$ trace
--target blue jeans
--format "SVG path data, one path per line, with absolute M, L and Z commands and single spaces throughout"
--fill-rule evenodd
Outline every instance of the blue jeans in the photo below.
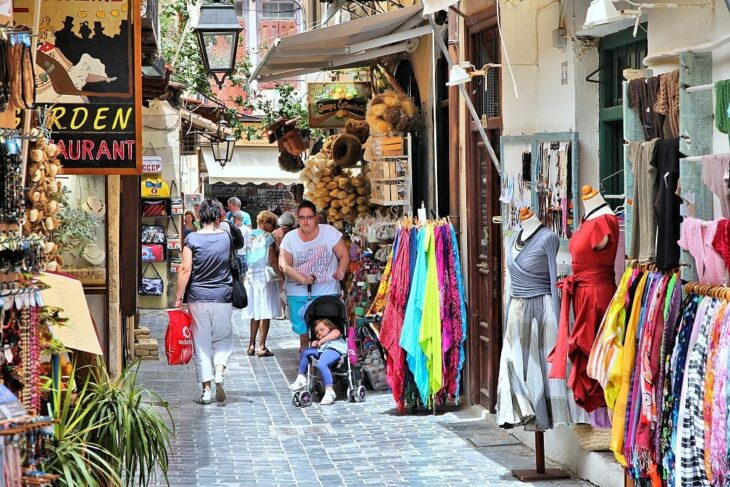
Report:
M 334 350 L 328 349 L 320 353 L 317 348 L 307 348 L 302 352 L 300 361 L 299 374 L 306 375 L 310 357 L 318 358 L 317 367 L 326 387 L 331 387 L 333 384 L 333 378 L 329 367 L 340 361 L 342 355 L 338 352 Z

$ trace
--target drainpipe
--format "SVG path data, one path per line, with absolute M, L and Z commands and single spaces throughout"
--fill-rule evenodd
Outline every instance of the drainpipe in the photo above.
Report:
M 457 234 L 460 233 L 460 183 L 459 132 L 459 89 L 456 85 L 448 88 L 448 112 L 449 134 L 448 140 L 449 148 L 449 216 Z M 453 64 L 458 64 L 459 60 L 458 43 L 458 16 L 453 10 L 449 9 L 448 14 L 448 54 Z

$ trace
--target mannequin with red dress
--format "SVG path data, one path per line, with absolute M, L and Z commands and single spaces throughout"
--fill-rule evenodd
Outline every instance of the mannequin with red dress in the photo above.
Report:
M 598 191 L 587 185 L 582 188 L 582 197 L 585 213 L 582 223 L 569 242 L 569 250 L 572 260 L 572 274 L 557 284 L 562 292 L 561 309 L 557 344 L 547 360 L 552 364 L 550 376 L 556 378 L 567 378 L 577 404 L 590 413 L 606 405 L 602 388 L 599 383 L 587 375 L 586 368 L 593 343 L 602 319 L 616 289 L 614 267 L 619 235 L 618 219 Z M 574 325 L 570 328 L 570 310 L 571 302 L 574 315 Z

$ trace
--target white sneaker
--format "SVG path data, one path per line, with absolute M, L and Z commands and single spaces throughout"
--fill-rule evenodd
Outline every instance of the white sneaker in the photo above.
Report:
M 322 405 L 330 405 L 335 402 L 336 396 L 335 392 L 331 389 L 327 389 L 320 403 Z
M 307 385 L 307 381 L 306 377 L 302 375 L 298 375 L 295 381 L 289 385 L 289 389 L 293 391 L 295 391 L 303 388 Z

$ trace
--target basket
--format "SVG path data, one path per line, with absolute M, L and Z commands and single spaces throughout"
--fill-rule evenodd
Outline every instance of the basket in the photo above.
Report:
M 595 428 L 590 425 L 584 424 L 574 425 L 572 428 L 577 441 L 583 450 L 588 451 L 610 451 L 611 433 L 611 429 L 607 429 Z

